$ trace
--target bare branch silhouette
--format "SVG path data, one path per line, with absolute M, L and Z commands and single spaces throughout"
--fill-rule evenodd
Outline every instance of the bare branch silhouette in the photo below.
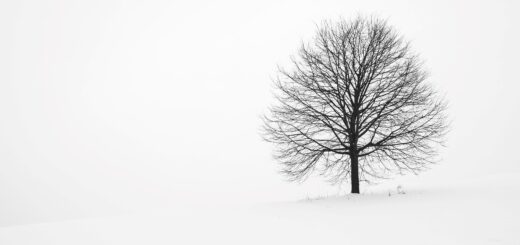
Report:
M 275 156 L 283 167 L 282 172 L 292 180 L 300 180 L 317 170 L 334 182 L 351 181 L 352 193 L 359 193 L 359 182 L 377 178 L 384 178 L 391 173 L 417 172 L 426 168 L 428 164 L 435 162 L 436 151 L 447 129 L 445 117 L 446 103 L 426 81 L 427 75 L 418 56 L 410 50 L 410 45 L 392 28 L 385 21 L 375 18 L 359 17 L 351 21 L 323 22 L 311 44 L 303 44 L 290 70 L 280 69 L 275 84 L 277 103 L 264 118 L 264 138 L 278 147 Z

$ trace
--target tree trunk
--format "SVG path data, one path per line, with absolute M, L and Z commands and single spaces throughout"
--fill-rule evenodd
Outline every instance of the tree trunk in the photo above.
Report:
M 358 155 L 356 154 L 352 154 L 350 155 L 351 163 L 351 167 L 350 165 L 351 171 L 351 193 L 355 194 L 359 194 L 360 193 L 359 188 L 359 173 L 358 168 L 359 170 L 358 159 Z

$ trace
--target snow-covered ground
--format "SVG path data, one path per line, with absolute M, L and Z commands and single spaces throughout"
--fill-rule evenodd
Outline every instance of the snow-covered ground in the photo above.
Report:
M 520 244 L 520 185 L 518 180 L 520 173 L 492 175 L 474 180 L 446 183 L 428 183 L 412 180 L 402 184 L 399 191 L 393 182 L 371 188 L 361 195 L 355 196 L 349 195 L 312 198 L 301 200 L 243 204 L 214 204 L 204 203 L 180 204 L 164 209 L 158 209 L 138 214 L 71 220 L 67 221 L 0 227 L 0 245 L 27 244 L 296 244 Z
M 520 156 L 518 150 L 520 115 L 518 68 L 520 28 L 519 1 L 505 0 L 490 1 L 448 0 L 435 1 L 383 0 L 352 1 L 326 0 L 249 1 L 93 0 L 85 1 L 41 0 L 0 1 L 0 245 L 91 244 L 499 244 L 520 244 Z M 364 185 L 360 196 L 343 195 L 349 188 L 335 189 L 314 178 L 300 185 L 284 182 L 271 155 L 272 149 L 259 135 L 261 116 L 272 102 L 271 79 L 276 76 L 276 66 L 287 64 L 303 40 L 310 40 L 321 20 L 355 16 L 360 13 L 384 17 L 406 37 L 431 71 L 431 81 L 448 98 L 451 129 L 440 163 L 421 175 L 400 177 L 371 186 Z

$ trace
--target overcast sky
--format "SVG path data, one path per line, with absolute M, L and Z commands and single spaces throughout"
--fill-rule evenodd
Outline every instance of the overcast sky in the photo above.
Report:
M 515 1 L 263 1 L 249 3 L 244 1 L 56 1 L 0 1 L 0 226 L 129 211 L 196 200 L 208 202 L 275 200 L 282 198 L 302 198 L 311 193 L 323 193 L 332 189 L 318 180 L 301 185 L 284 182 L 271 155 L 272 149 L 259 135 L 262 115 L 271 103 L 271 78 L 276 75 L 276 67 L 287 63 L 304 39 L 309 41 L 321 20 L 353 17 L 357 14 L 373 14 L 386 19 L 404 35 L 424 60 L 431 75 L 430 80 L 446 97 L 450 104 L 448 112 L 452 123 L 446 147 L 442 152 L 443 161 L 430 172 L 439 178 L 468 178 L 493 173 L 520 171 L 519 143 L 520 107 L 520 82 L 518 78 L 520 31 L 519 4 Z

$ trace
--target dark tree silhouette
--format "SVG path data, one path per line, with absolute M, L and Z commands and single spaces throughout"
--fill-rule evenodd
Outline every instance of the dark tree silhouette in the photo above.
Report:
M 313 43 L 302 45 L 297 57 L 293 58 L 291 70 L 279 69 L 279 75 L 275 82 L 275 94 L 277 103 L 264 118 L 264 138 L 278 146 L 275 155 L 283 167 L 282 172 L 292 180 L 302 180 L 312 172 L 317 170 L 335 183 L 351 181 L 351 193 L 359 193 L 359 183 L 377 178 L 385 178 L 392 173 L 418 172 L 436 161 L 437 146 L 441 143 L 447 128 L 445 117 L 446 103 L 426 81 L 427 75 L 418 56 L 411 51 L 409 44 L 385 21 L 375 18 L 359 17 L 351 21 L 325 22 L 320 26 Z

